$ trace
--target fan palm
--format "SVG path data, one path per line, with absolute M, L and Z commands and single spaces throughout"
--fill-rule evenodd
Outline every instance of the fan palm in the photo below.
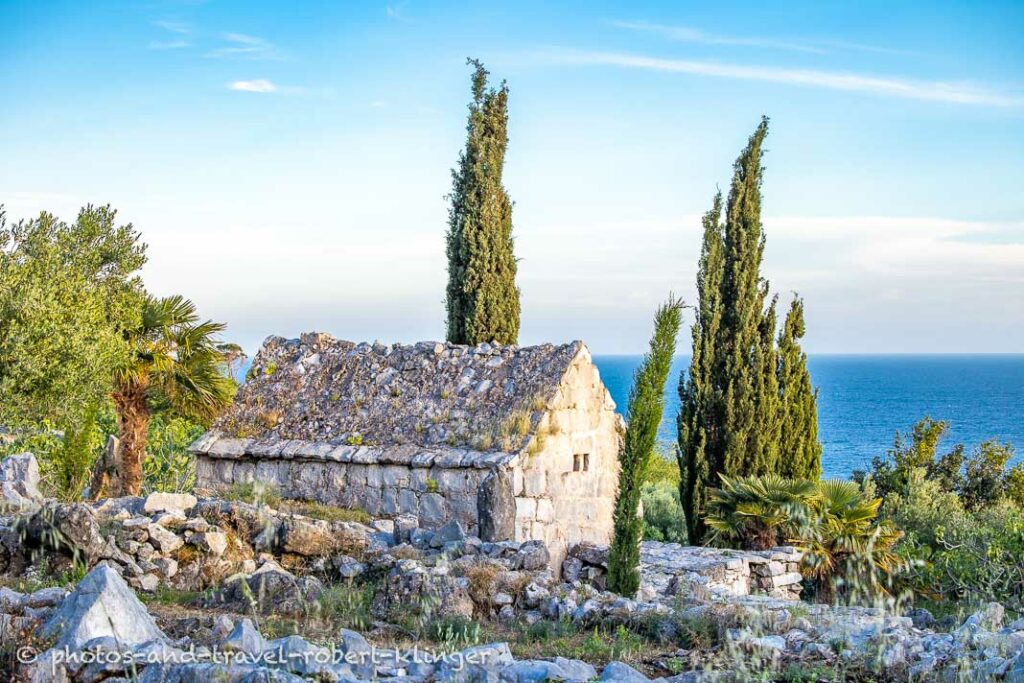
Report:
M 834 479 L 820 481 L 811 503 L 817 521 L 811 534 L 800 541 L 806 548 L 804 563 L 809 575 L 816 580 L 827 597 L 836 591 L 836 577 L 842 577 L 845 583 L 854 587 L 867 589 L 872 596 L 885 592 L 882 579 L 897 571 L 902 566 L 902 560 L 892 549 L 903 534 L 887 522 L 878 523 L 876 519 L 881 500 L 866 498 L 856 482 Z
M 127 360 L 115 369 L 111 396 L 116 410 L 120 445 L 119 463 L 121 470 L 109 482 L 111 490 L 105 491 L 106 495 L 138 495 L 142 485 L 142 468 L 152 407 L 157 403 L 164 403 L 185 417 L 205 421 L 213 418 L 230 403 L 236 386 L 226 372 L 226 355 L 216 335 L 225 329 L 223 324 L 199 320 L 195 304 L 178 295 L 164 298 L 146 296 L 138 326 L 124 331 L 124 340 L 128 348 Z
M 739 545 L 746 550 L 765 550 L 777 546 L 784 539 L 803 534 L 810 522 L 810 503 L 815 494 L 815 482 L 803 480 L 789 480 L 776 475 L 731 478 L 721 475 L 722 487 L 709 492 L 706 523 L 711 532 L 711 542 L 722 545 Z

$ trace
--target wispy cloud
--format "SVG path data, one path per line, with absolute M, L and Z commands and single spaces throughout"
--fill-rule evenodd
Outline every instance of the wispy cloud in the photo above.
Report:
M 387 4 L 385 9 L 386 15 L 389 18 L 400 21 L 407 21 L 409 20 L 405 13 L 405 9 L 409 2 L 398 2 L 396 3 L 391 3 Z
M 191 44 L 188 38 L 192 31 L 191 27 L 187 24 L 183 22 L 168 20 L 153 21 L 153 25 L 158 27 L 174 35 L 168 39 L 151 41 L 148 46 L 150 49 L 161 50 L 168 50 L 185 48 L 190 46 Z
M 231 90 L 255 93 L 274 93 L 278 91 L 278 87 L 271 81 L 267 79 L 254 79 L 252 80 L 239 80 L 231 82 L 227 87 Z
M 823 54 L 827 52 L 824 48 L 808 44 L 755 37 L 739 37 L 709 34 L 691 27 L 661 25 L 640 21 L 614 21 L 611 25 L 625 29 L 653 33 L 674 41 L 696 43 L 710 45 L 741 46 L 757 47 L 782 50 Z
M 658 24 L 644 21 L 612 21 L 611 25 L 622 29 L 655 34 L 672 41 L 724 46 L 741 46 L 817 54 L 826 54 L 835 50 L 842 50 L 894 54 L 910 54 L 905 50 L 897 49 L 839 40 L 780 40 L 775 38 L 734 36 L 710 33 L 691 27 Z
M 271 59 L 280 59 L 280 52 L 274 44 L 262 38 L 245 34 L 232 32 L 224 34 L 222 38 L 228 44 L 208 52 L 206 56 L 220 58 Z
M 582 51 L 563 49 L 546 51 L 537 55 L 543 61 L 554 64 L 611 66 L 742 80 L 768 82 L 903 98 L 992 107 L 1024 108 L 1024 95 L 997 91 L 969 84 L 938 81 L 918 81 L 894 77 L 881 77 L 857 73 L 720 63 L 710 61 L 669 59 L 622 53 Z

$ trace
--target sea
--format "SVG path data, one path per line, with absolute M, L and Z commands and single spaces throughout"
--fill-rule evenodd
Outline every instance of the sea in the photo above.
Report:
M 856 470 L 868 469 L 873 456 L 884 454 L 892 445 L 897 432 L 910 433 L 915 423 L 926 416 L 949 423 L 948 433 L 939 450 L 961 442 L 970 449 L 989 439 L 1011 444 L 1016 450 L 1015 462 L 1024 459 L 1024 355 L 987 354 L 983 355 L 811 355 L 807 361 L 813 384 L 818 390 L 819 436 L 823 446 L 822 463 L 824 476 L 847 478 Z M 633 374 L 641 360 L 641 356 L 594 356 L 600 374 L 620 412 L 625 412 Z M 658 439 L 668 446 L 674 443 L 679 400 L 677 388 L 680 375 L 689 366 L 689 357 L 676 357 L 666 389 L 665 408 Z

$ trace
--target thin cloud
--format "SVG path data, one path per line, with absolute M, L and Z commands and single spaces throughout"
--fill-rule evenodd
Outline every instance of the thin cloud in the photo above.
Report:
M 392 4 L 387 4 L 385 8 L 386 17 L 399 21 L 409 21 L 409 20 L 405 13 L 405 9 L 409 2 L 400 2 Z
M 880 77 L 854 73 L 717 63 L 697 60 L 668 59 L 621 53 L 568 50 L 555 50 L 538 55 L 547 63 L 588 66 L 611 66 L 707 76 L 731 79 L 767 82 L 894 97 L 969 105 L 1016 108 L 1024 106 L 1024 96 L 999 92 L 967 84 L 949 83 L 938 81 L 915 81 L 899 78 Z
M 738 37 L 709 34 L 691 27 L 660 25 L 641 21 L 616 21 L 611 24 L 619 28 L 656 34 L 671 40 L 682 42 L 689 42 L 710 45 L 743 46 L 755 47 L 820 54 L 826 54 L 827 50 L 818 46 L 802 43 L 790 42 L 754 37 Z
M 722 46 L 741 46 L 817 54 L 827 54 L 836 50 L 854 51 L 887 54 L 914 54 L 906 50 L 884 47 L 840 40 L 810 40 L 792 41 L 761 37 L 751 37 L 733 36 L 709 33 L 692 27 L 659 24 L 643 21 L 613 21 L 610 25 L 631 31 L 651 33 L 673 41 Z
M 216 58 L 274 59 L 280 58 L 280 53 L 274 44 L 262 38 L 240 33 L 225 33 L 222 39 L 229 44 L 210 51 L 206 56 Z
M 170 32 L 182 35 L 188 35 L 191 31 L 191 27 L 184 22 L 165 20 L 159 20 L 153 22 L 154 25 Z
M 157 40 L 151 41 L 148 45 L 148 49 L 159 50 L 169 50 L 180 49 L 189 47 L 191 43 L 186 37 L 190 35 L 192 30 L 188 24 L 182 22 L 167 20 L 152 21 L 153 25 L 161 29 L 174 35 L 175 37 L 164 40 Z
M 278 91 L 278 87 L 274 83 L 267 79 L 254 79 L 252 80 L 240 80 L 232 82 L 227 86 L 230 90 L 255 93 L 274 93 Z

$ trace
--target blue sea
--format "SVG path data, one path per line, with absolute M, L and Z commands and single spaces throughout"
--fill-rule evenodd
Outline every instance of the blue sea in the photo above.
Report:
M 808 362 L 813 384 L 818 388 L 819 435 L 823 445 L 823 469 L 826 476 L 847 477 L 856 469 L 867 469 L 873 456 L 883 454 L 891 446 L 896 431 L 907 432 L 925 415 L 951 423 L 945 445 L 963 443 L 970 448 L 990 438 L 1015 446 L 1018 460 L 1024 455 L 1024 355 L 812 355 Z M 594 360 L 620 412 L 624 412 L 634 370 L 641 360 L 640 356 L 595 356 Z M 666 406 L 659 437 L 666 442 L 675 442 L 675 418 L 679 405 L 677 386 L 680 373 L 688 367 L 689 357 L 677 357 L 666 390 Z

